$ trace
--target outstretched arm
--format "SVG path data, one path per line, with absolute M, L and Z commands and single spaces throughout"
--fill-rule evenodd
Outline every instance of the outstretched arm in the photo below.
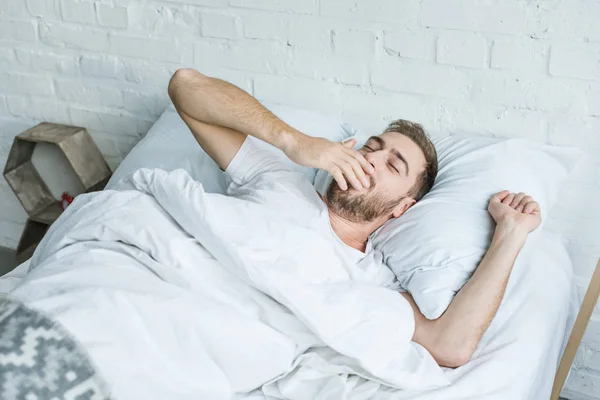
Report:
M 293 161 L 301 165 L 325 169 L 333 175 L 342 189 L 346 188 L 346 181 L 359 190 L 370 185 L 366 173 L 373 173 L 373 168 L 359 152 L 353 149 L 356 142 L 352 139 L 345 143 L 337 143 L 321 138 L 314 138 L 298 131 L 281 120 L 264 107 L 253 97 L 233 84 L 219 79 L 208 77 L 192 69 L 180 69 L 175 72 L 170 81 L 168 91 L 174 105 L 181 117 L 188 126 L 199 144 L 220 167 L 225 170 L 242 145 L 247 135 L 256 137 L 280 149 Z
M 539 204 L 523 193 L 516 194 L 504 191 L 494 195 L 490 201 L 488 209 L 497 224 L 490 247 L 472 277 L 457 294 L 443 315 L 435 320 L 429 320 L 423 316 L 409 293 L 402 293 L 410 303 L 415 314 L 415 332 L 412 339 L 426 348 L 441 366 L 458 367 L 468 362 L 482 337 L 489 326 L 499 307 L 505 292 L 506 286 L 516 258 L 525 242 L 528 234 L 537 228 L 541 222 Z

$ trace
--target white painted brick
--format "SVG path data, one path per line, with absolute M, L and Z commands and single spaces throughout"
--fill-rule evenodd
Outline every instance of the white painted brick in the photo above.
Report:
M 368 0 L 357 0 L 353 1 L 341 0 L 321 0 L 321 14 L 327 16 L 352 20 L 383 22 L 399 25 L 414 25 L 416 22 L 416 16 L 419 5 L 419 1 L 415 0 L 380 0 L 375 2 Z
M 288 34 L 288 20 L 279 14 L 274 15 L 244 15 L 242 18 L 243 33 L 245 38 L 258 39 L 263 39 L 276 40 L 286 42 Z
M 68 26 L 63 24 L 52 22 L 48 22 L 40 24 L 40 34 L 42 41 L 48 44 L 59 46 L 64 46 L 93 51 L 103 52 L 108 50 L 109 42 L 108 37 L 108 33 L 104 31 L 92 29 L 84 26 Z
M 138 137 L 146 126 L 143 119 L 124 113 L 111 112 L 92 110 L 72 106 L 69 110 L 72 122 L 75 125 L 110 133 L 117 136 L 122 135 L 126 135 Z
M 128 28 L 128 14 L 127 7 L 119 6 L 113 6 L 102 4 L 97 4 L 96 7 L 97 15 L 100 25 L 107 27 L 122 28 Z
M 0 37 L 5 40 L 29 41 L 33 41 L 37 40 L 36 29 L 36 23 L 33 21 L 22 21 L 0 20 Z
M 8 96 L 7 98 L 8 106 L 10 113 L 18 117 L 34 119 L 40 121 L 45 121 L 59 123 L 68 123 L 70 122 L 66 105 L 59 102 L 56 99 L 46 98 L 15 96 Z
M 502 38 L 493 41 L 491 56 L 491 68 L 514 70 L 521 71 L 545 71 L 549 52 L 548 48 L 545 43 L 532 39 L 526 38 L 512 39 Z
M 328 50 L 332 48 L 332 30 L 329 24 L 325 24 L 311 17 L 305 18 L 293 18 L 289 20 L 288 35 L 288 43 L 292 46 L 296 46 L 305 47 L 322 50 Z M 307 24 L 312 27 L 310 29 L 306 29 Z
M 175 3 L 179 3 L 195 5 L 202 6 L 216 7 L 225 8 L 229 6 L 229 0 L 166 0 L 164 1 Z
M 23 1 L 7 0 L 0 0 L 0 14 L 4 17 L 16 17 L 20 18 L 29 17 L 29 15 L 25 4 Z
M 550 60 L 550 65 L 549 70 L 552 75 L 576 78 L 597 80 L 600 79 L 600 45 L 592 44 L 582 44 L 576 45 L 564 44 L 557 44 L 552 46 Z
M 220 67 L 238 70 L 267 73 L 277 73 L 283 70 L 286 56 L 287 47 L 275 42 L 266 42 L 250 40 L 243 42 L 239 41 L 235 43 L 220 43 L 204 42 L 196 43 L 194 47 L 194 64 L 198 69 Z
M 8 185 L 3 181 L 0 187 L 0 204 L 2 204 L 2 209 L 0 212 L 0 220 L 5 219 L 14 223 L 19 223 L 27 219 L 27 215 L 16 196 Z M 5 165 L 6 158 L 0 159 L 1 165 Z M 16 236 L 17 240 L 20 236 Z
M 229 5 L 234 7 L 238 7 L 286 12 L 292 12 L 304 14 L 311 14 L 316 12 L 316 2 L 313 0 L 230 0 Z
M 9 221 L 0 219 L 0 246 L 12 249 L 16 249 L 21 234 L 24 228 L 24 221 L 20 223 L 14 222 Z M 14 201 L 19 202 L 16 198 Z
M 590 86 L 586 93 L 586 101 L 588 110 L 588 114 L 592 116 L 600 116 L 600 85 L 595 86 Z
M 50 96 L 54 93 L 52 81 L 50 77 L 29 74 L 7 73 L 0 73 L 0 87 L 2 87 L 4 92 L 22 95 L 31 95 Z
M 141 37 L 135 37 L 112 33 L 110 37 L 110 45 L 109 52 L 115 54 L 131 57 L 143 58 L 151 60 L 161 61 L 178 62 L 182 59 L 177 44 L 167 40 L 152 39 Z
M 589 349 L 585 346 L 580 346 L 577 351 L 576 356 L 573 363 L 575 368 L 580 368 L 588 363 L 591 355 L 593 351 Z
M 203 36 L 208 37 L 232 39 L 235 39 L 237 35 L 237 30 L 236 17 L 234 16 L 220 13 L 210 12 L 204 12 L 202 15 L 202 24 L 201 31 Z
M 93 3 L 74 0 L 61 0 L 60 5 L 62 18 L 66 21 L 71 22 L 76 22 L 86 24 L 95 24 L 95 18 L 94 5 Z
M 420 99 L 414 96 L 400 93 L 372 93 L 371 91 L 355 87 L 344 87 L 341 91 L 341 96 L 344 100 L 342 110 L 342 119 L 363 133 L 376 134 L 381 133 L 390 121 L 401 118 L 421 123 L 426 123 L 434 119 L 433 107 L 429 106 L 424 99 Z
M 158 65 L 154 62 L 143 60 L 129 60 L 121 59 L 123 66 L 125 77 L 128 82 L 139 83 L 146 85 L 153 85 L 157 88 L 163 87 L 166 92 L 169 79 L 178 67 L 176 66 L 170 66 Z
M 384 31 L 384 49 L 390 54 L 405 58 L 425 60 L 433 60 L 436 52 L 435 43 L 436 45 L 435 36 L 424 30 L 407 30 L 401 31 Z
M 339 113 L 340 86 L 334 83 L 322 82 L 317 82 L 309 79 L 295 78 L 292 79 L 283 77 L 262 75 L 254 78 L 255 97 L 262 101 L 269 101 L 284 104 L 289 104 L 302 108 L 316 110 L 334 115 Z
M 525 137 L 537 141 L 545 141 L 545 127 L 542 113 L 536 111 L 516 109 L 508 107 L 486 105 L 481 103 L 447 102 L 439 107 L 439 118 L 442 122 L 442 126 L 452 132 L 501 137 Z
M 25 0 L 27 8 L 29 12 L 32 16 L 47 19 L 54 20 L 59 19 L 60 13 L 60 8 L 59 4 L 57 0 Z
M 10 47 L 0 47 L 0 69 L 2 69 L 6 67 L 12 67 L 16 65 L 16 58 L 14 49 Z M 9 70 L 9 68 L 6 69 Z
M 65 74 L 77 74 L 79 70 L 79 66 L 78 57 L 69 55 L 63 55 L 45 52 L 43 51 L 32 51 L 18 47 L 15 51 L 19 63 L 27 68 L 34 70 L 41 70 Z
M 121 155 L 115 143 L 115 136 L 111 135 L 107 133 L 94 130 L 88 130 L 98 148 L 105 157 L 109 156 L 113 157 Z
M 595 397 L 591 397 L 583 394 L 577 391 L 570 390 L 567 383 L 566 385 L 565 383 L 565 387 L 561 393 L 560 397 L 561 399 L 576 400 L 596 400 L 599 398 Z
M 157 4 L 146 2 L 134 2 L 128 4 L 128 11 L 129 23 L 128 32 L 135 33 L 143 36 L 152 33 L 157 37 L 165 38 L 170 37 L 180 39 L 183 37 L 196 38 L 200 33 L 200 8 L 188 8 L 180 9 L 178 5 Z
M 21 119 L 9 118 L 0 117 L 0 123 L 2 126 L 2 130 L 0 130 L 0 137 L 3 141 L 7 139 L 10 145 L 11 144 L 15 136 L 20 133 L 30 128 L 31 128 L 31 124 L 25 120 Z M 4 182 L 1 179 L 0 182 Z M 5 164 L 0 164 L 1 165 Z
M 369 69 L 363 58 L 352 56 L 344 56 L 325 51 L 321 51 L 303 48 L 293 48 L 290 53 L 285 66 L 286 72 L 293 76 L 299 76 L 316 79 L 326 79 L 341 83 L 359 85 L 367 85 L 369 82 Z
M 422 25 L 430 27 L 496 33 L 515 34 L 521 34 L 525 32 L 525 23 L 526 11 L 524 7 L 520 7 L 516 5 L 509 6 L 493 5 L 482 5 L 470 4 L 462 0 L 426 0 L 422 2 L 419 18 Z
M 556 40 L 566 42 L 596 41 L 600 40 L 600 28 L 598 25 L 598 15 L 600 15 L 600 3 L 593 0 L 586 0 L 574 2 L 553 2 L 547 5 L 536 4 L 536 2 L 532 2 L 528 8 L 527 19 L 527 34 L 533 37 Z
M 0 115 L 7 115 L 8 111 L 8 109 L 5 97 L 4 96 L 0 96 Z
M 571 372 L 567 381 L 567 387 L 576 387 L 578 392 L 584 395 L 588 396 L 592 396 L 593 398 L 597 398 L 598 389 L 600 388 L 600 374 L 591 371 L 579 370 L 575 370 Z
M 554 111 L 568 111 L 579 112 L 585 109 L 585 102 L 584 95 L 579 91 L 572 88 L 566 83 L 558 80 L 542 79 L 507 75 L 507 74 L 485 73 L 474 77 L 473 99 L 478 102 L 525 108 L 537 110 Z
M 155 123 L 155 119 L 151 120 L 147 120 L 145 119 L 143 120 L 138 120 L 137 125 L 138 135 L 139 133 L 140 137 L 144 137 Z M 121 140 L 121 138 L 125 139 L 125 137 L 120 137 Z
M 374 33 L 369 31 L 351 30 L 333 30 L 333 41 L 334 51 L 337 53 L 341 53 L 366 57 L 374 54 L 375 42 L 376 38 Z
M 60 99 L 69 102 L 85 106 L 105 106 L 115 108 L 120 108 L 124 107 L 123 90 L 107 86 L 102 83 L 93 83 L 93 81 L 76 79 L 55 79 L 56 96 Z
M 441 97 L 461 99 L 467 97 L 470 91 L 471 85 L 468 75 L 460 71 L 439 65 L 408 65 L 395 61 L 387 61 L 379 63 L 374 67 L 372 75 L 372 83 L 374 87 L 391 91 L 437 96 Z
M 156 118 L 163 112 L 170 103 L 170 101 L 166 91 L 162 91 L 158 93 L 147 93 L 136 91 L 124 91 L 123 95 L 125 107 L 128 111 Z
M 94 56 L 82 55 L 80 62 L 81 73 L 85 76 L 108 78 L 117 78 L 119 71 L 119 61 L 117 57 L 107 56 Z
M 481 35 L 473 33 L 447 31 L 438 38 L 437 45 L 437 60 L 439 63 L 476 68 L 485 68 L 487 64 L 487 45 L 486 41 Z

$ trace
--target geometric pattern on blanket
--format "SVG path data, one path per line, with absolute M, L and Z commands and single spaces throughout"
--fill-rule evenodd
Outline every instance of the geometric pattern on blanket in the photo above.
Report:
M 111 398 L 103 381 L 94 369 L 85 352 L 80 346 L 66 331 L 62 326 L 36 311 L 12 299 L 0 298 L 0 399 L 5 400 L 107 400 Z

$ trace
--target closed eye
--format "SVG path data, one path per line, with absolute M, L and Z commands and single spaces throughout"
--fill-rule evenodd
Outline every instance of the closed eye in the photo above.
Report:
M 392 169 L 397 173 L 399 173 L 399 171 L 392 163 L 388 163 L 388 164 L 391 168 Z

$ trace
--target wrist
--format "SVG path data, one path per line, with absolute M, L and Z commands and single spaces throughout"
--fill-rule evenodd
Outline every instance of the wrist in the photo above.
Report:
M 517 224 L 512 221 L 500 221 L 496 226 L 494 234 L 494 238 L 503 239 L 510 239 L 523 245 L 529 233 L 526 228 L 522 227 L 521 225 Z
M 290 127 L 281 130 L 277 135 L 276 143 L 273 143 L 275 147 L 276 147 L 283 151 L 288 156 L 297 146 L 301 138 L 304 134 Z

